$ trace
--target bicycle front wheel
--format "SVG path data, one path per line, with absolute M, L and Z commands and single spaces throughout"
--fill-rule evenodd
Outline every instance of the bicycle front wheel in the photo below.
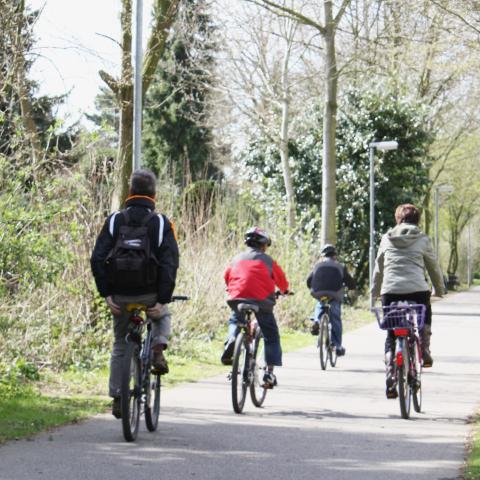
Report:
M 126 441 L 135 441 L 138 432 L 141 406 L 141 364 L 139 356 L 139 346 L 133 342 L 128 342 L 126 348 L 124 357 L 121 384 L 121 409 L 123 433 Z
M 412 395 L 414 410 L 417 412 L 421 412 L 422 402 L 422 385 L 421 381 L 422 377 L 422 363 L 420 345 L 420 341 L 416 335 L 413 345 L 413 352 L 411 352 L 412 358 L 412 371 L 415 378 L 412 378 Z
M 328 314 L 324 313 L 320 319 L 320 329 L 318 341 L 319 354 L 320 358 L 320 363 L 322 370 L 326 370 L 329 353 L 330 346 L 329 325 L 329 318 Z
M 149 373 L 146 382 L 145 414 L 145 422 L 148 430 L 152 432 L 157 429 L 160 410 L 161 379 L 161 376 L 157 374 L 153 374 Z
M 398 389 L 400 408 L 401 415 L 403 419 L 408 419 L 410 415 L 410 411 L 411 401 L 412 394 L 409 381 L 410 359 L 408 342 L 405 340 L 403 345 L 402 364 L 397 370 L 398 374 Z
M 253 350 L 253 359 L 252 363 L 253 377 L 250 386 L 250 393 L 253 404 L 257 407 L 261 407 L 265 399 L 267 393 L 267 389 L 263 388 L 263 376 L 266 371 L 266 365 L 264 347 L 264 339 L 261 330 L 257 327 Z
M 246 398 L 248 377 L 248 360 L 247 343 L 244 332 L 240 332 L 237 336 L 234 349 L 234 353 L 231 384 L 232 388 L 232 400 L 233 408 L 236 413 L 242 413 Z

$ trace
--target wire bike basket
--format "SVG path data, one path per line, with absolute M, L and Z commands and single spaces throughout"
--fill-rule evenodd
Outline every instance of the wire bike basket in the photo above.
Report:
M 416 328 L 419 330 L 423 329 L 425 318 L 426 306 L 422 304 L 411 304 L 403 302 L 398 302 L 387 306 L 371 308 L 374 313 L 375 313 L 379 327 L 383 330 L 408 329 L 412 329 Z

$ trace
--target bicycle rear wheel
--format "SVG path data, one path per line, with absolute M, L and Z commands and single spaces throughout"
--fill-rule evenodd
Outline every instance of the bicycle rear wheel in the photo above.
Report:
M 244 332 L 240 332 L 237 336 L 234 349 L 231 384 L 232 388 L 232 400 L 233 408 L 236 413 L 242 413 L 245 402 L 247 390 L 248 361 L 247 344 Z
M 264 347 L 264 339 L 261 330 L 257 327 L 253 349 L 253 363 L 252 367 L 253 373 L 253 377 L 250 386 L 250 393 L 253 404 L 257 407 L 261 407 L 265 399 L 267 393 L 267 389 L 263 388 L 263 376 L 266 371 L 266 367 Z
M 412 395 L 414 410 L 417 412 L 421 412 L 422 402 L 422 385 L 421 381 L 422 373 L 422 363 L 420 346 L 420 342 L 419 337 L 415 336 L 413 352 L 411 352 L 412 358 L 412 367 L 414 367 L 415 377 L 412 381 Z
M 402 365 L 398 367 L 397 371 L 398 373 L 398 388 L 400 408 L 402 418 L 408 419 L 410 415 L 410 411 L 411 401 L 412 394 L 409 381 L 410 359 L 409 348 L 408 343 L 405 338 L 403 348 L 402 361 Z
M 141 364 L 139 356 L 139 346 L 133 342 L 127 342 L 126 348 L 123 361 L 123 366 L 121 384 L 121 407 L 123 434 L 126 441 L 135 441 L 138 432 L 141 406 Z
M 319 354 L 320 358 L 320 362 L 322 370 L 326 370 L 329 353 L 330 340 L 328 326 L 329 322 L 329 318 L 328 314 L 324 313 L 320 319 L 320 331 L 318 341 Z
M 160 410 L 161 379 L 161 375 L 149 373 L 146 382 L 145 412 L 144 412 L 147 429 L 152 432 L 157 429 Z

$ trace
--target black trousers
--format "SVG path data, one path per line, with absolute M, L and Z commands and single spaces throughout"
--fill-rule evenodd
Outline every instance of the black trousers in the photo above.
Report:
M 425 319 L 425 324 L 431 326 L 432 320 L 432 311 L 430 299 L 431 295 L 431 291 L 422 291 L 405 294 L 391 294 L 389 293 L 381 295 L 382 306 L 389 306 L 392 302 L 407 301 L 411 301 L 417 304 L 422 304 L 426 306 Z M 385 343 L 385 353 L 394 350 L 395 344 L 395 337 L 392 330 L 388 330 L 387 337 Z

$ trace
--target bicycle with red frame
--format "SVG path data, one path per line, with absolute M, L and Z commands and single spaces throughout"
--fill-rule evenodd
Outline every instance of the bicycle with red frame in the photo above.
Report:
M 426 309 L 425 305 L 413 304 L 406 302 L 397 302 L 387 306 L 374 308 L 371 310 L 375 313 L 380 329 L 392 331 L 395 338 L 395 348 L 392 373 L 399 399 L 401 416 L 405 419 L 409 419 L 412 400 L 415 412 L 420 412 L 422 404 L 422 385 L 421 381 L 422 369 L 422 357 L 419 331 L 423 328 Z
M 232 405 L 235 413 L 242 413 L 245 404 L 247 393 L 249 389 L 252 402 L 256 407 L 261 407 L 264 403 L 267 392 L 267 388 L 263 385 L 262 380 L 263 375 L 267 370 L 267 366 L 264 354 L 264 338 L 255 315 L 259 309 L 258 305 L 244 302 L 238 305 L 237 309 L 245 314 L 244 321 L 238 324 L 239 331 L 236 337 L 234 349 L 232 370 L 228 377 L 231 382 Z M 276 297 L 293 295 L 293 291 L 283 294 L 278 291 L 274 293 Z

